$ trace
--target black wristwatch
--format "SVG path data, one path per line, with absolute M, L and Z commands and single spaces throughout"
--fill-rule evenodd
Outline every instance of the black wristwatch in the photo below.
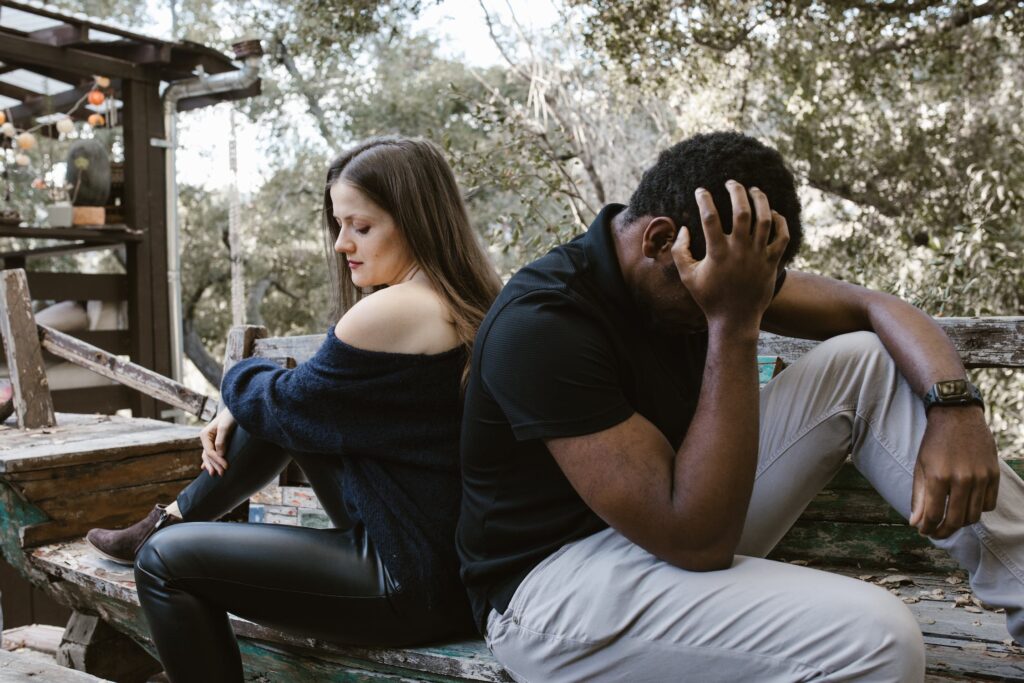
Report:
M 961 406 L 976 405 L 983 408 L 984 403 L 980 393 L 976 386 L 967 380 L 956 380 L 940 381 L 933 385 L 924 398 L 924 402 L 926 411 L 935 406 Z

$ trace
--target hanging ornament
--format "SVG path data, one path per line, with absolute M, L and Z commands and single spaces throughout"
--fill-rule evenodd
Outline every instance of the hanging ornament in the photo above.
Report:
M 56 128 L 59 133 L 68 134 L 75 130 L 74 121 L 69 117 L 60 118 L 56 123 Z
M 4 124 L 6 121 L 6 115 L 4 112 L 0 111 L 0 124 Z
M 23 132 L 16 137 L 16 142 L 19 148 L 25 151 L 33 150 L 37 144 L 36 136 L 29 132 Z
M 15 156 L 15 161 L 17 165 L 24 167 L 30 165 L 30 158 L 27 154 L 20 153 Z
M 0 127 L 0 131 L 6 136 L 10 138 L 15 137 L 17 131 L 14 125 L 9 122 L 4 122 Z
M 46 183 L 44 179 L 36 177 L 32 182 L 32 188 L 37 190 L 41 190 L 46 188 Z
M 95 128 L 103 126 L 105 123 L 105 117 L 100 114 L 94 113 L 89 116 L 87 120 L 89 125 Z
M 110 87 L 110 79 L 106 77 L 97 75 L 93 77 L 96 84 L 98 88 L 106 88 Z
M 101 105 L 105 100 L 106 98 L 103 92 L 97 89 L 89 91 L 87 98 L 90 104 L 97 106 Z

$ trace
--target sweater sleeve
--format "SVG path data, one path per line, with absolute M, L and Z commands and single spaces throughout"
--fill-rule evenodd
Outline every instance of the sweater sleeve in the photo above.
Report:
M 221 390 L 223 402 L 242 426 L 253 435 L 292 450 L 307 452 L 340 453 L 343 447 L 345 429 L 364 412 L 358 399 L 369 391 L 379 390 L 380 379 L 386 372 L 379 360 L 359 354 L 358 350 L 339 342 L 331 328 L 317 353 L 307 361 L 292 369 L 285 369 L 266 359 L 250 358 L 237 363 L 223 378 Z

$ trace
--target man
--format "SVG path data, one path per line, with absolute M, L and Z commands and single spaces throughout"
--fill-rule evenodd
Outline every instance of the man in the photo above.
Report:
M 833 574 L 762 559 L 851 453 L 854 463 L 891 504 L 970 572 L 972 586 L 982 601 L 1006 608 L 1010 633 L 1023 642 L 1024 485 L 998 458 L 980 403 L 953 346 L 929 317 L 897 298 L 834 280 L 784 269 L 801 243 L 800 209 L 792 177 L 776 151 L 736 132 L 696 136 L 665 151 L 643 177 L 628 206 L 606 206 L 585 234 L 516 273 L 495 303 L 477 334 L 462 433 L 464 495 L 458 538 L 464 578 L 489 647 L 515 678 L 526 681 L 921 680 L 924 669 L 923 642 L 915 621 L 903 604 L 878 587 Z M 759 330 L 825 341 L 759 391 L 755 358 Z

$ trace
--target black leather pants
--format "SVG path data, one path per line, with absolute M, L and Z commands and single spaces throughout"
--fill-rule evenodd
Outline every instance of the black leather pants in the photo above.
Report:
M 337 529 L 326 530 L 278 525 L 198 522 L 177 524 L 158 531 L 141 550 L 134 566 L 139 598 L 161 661 L 172 681 L 182 683 L 243 681 L 240 653 L 226 613 L 306 637 L 365 645 L 402 645 L 442 638 L 451 634 L 451 626 L 422 608 L 420 601 L 397 590 L 361 524 L 352 524 L 346 512 L 340 481 L 342 461 L 338 456 L 290 453 L 270 443 L 254 438 L 239 427 L 232 437 L 227 456 L 229 466 L 224 475 L 216 478 L 204 472 L 178 496 L 185 522 L 218 519 L 269 482 L 294 458 L 303 470 Z

